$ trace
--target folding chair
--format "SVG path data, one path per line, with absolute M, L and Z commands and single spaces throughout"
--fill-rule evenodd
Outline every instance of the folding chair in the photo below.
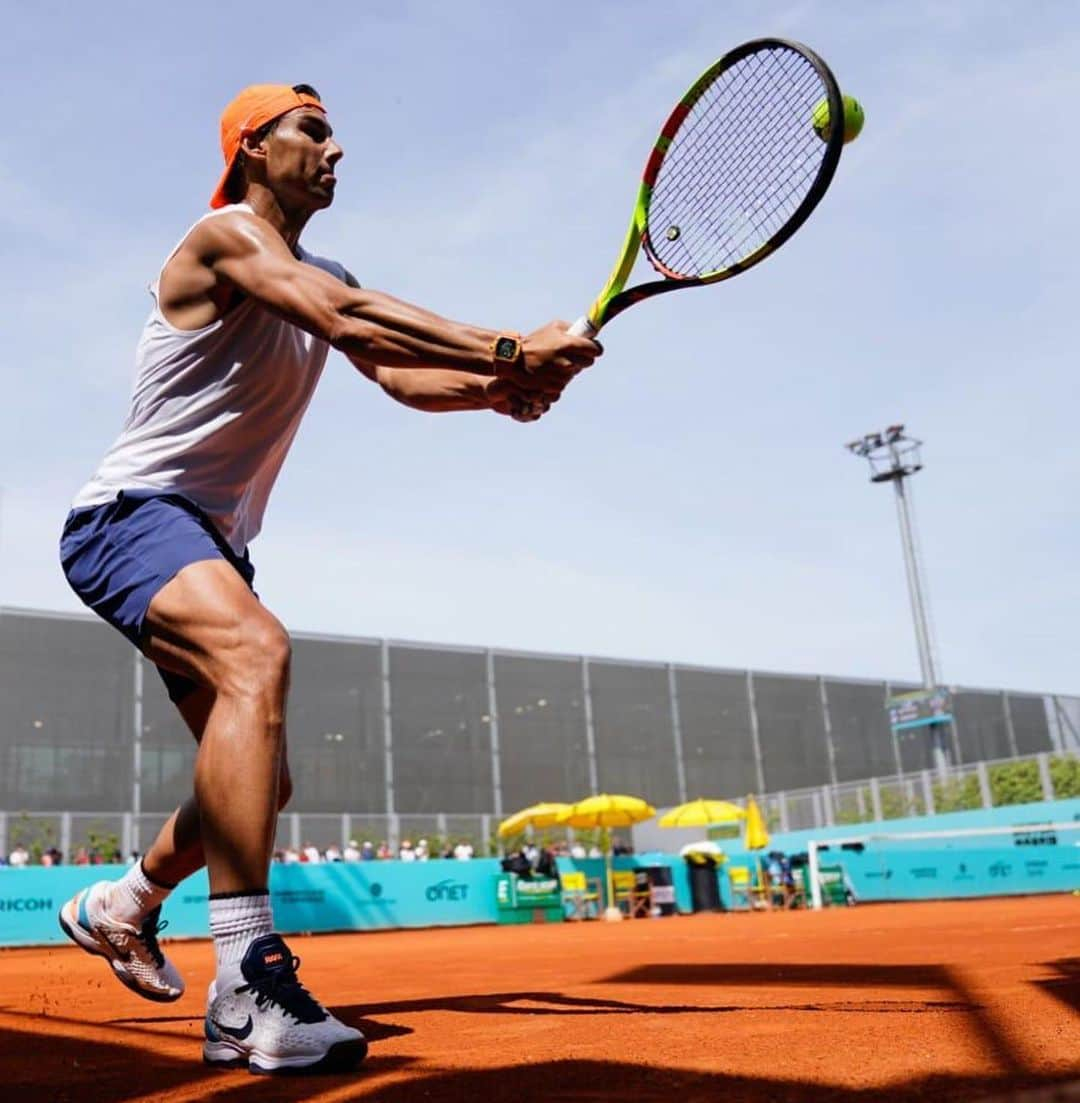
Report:
M 568 920 L 578 920 L 598 917 L 600 896 L 598 891 L 590 891 L 589 883 L 584 872 L 580 871 L 563 872 L 560 877 L 564 912 Z
M 614 871 L 612 875 L 615 905 L 626 912 L 628 918 L 652 918 L 652 892 L 647 873 L 641 870 L 624 870 Z
M 738 866 L 729 864 L 727 868 L 731 892 L 732 910 L 765 910 L 771 908 L 769 886 L 763 878 L 759 867 Z M 745 907 L 740 905 L 740 901 L 745 901 Z

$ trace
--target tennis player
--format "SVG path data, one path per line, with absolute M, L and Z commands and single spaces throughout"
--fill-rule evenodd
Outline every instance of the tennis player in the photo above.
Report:
M 205 1061 L 265 1072 L 351 1066 L 367 1052 L 360 1032 L 337 1021 L 297 980 L 298 961 L 274 929 L 267 879 L 277 816 L 290 794 L 284 727 L 290 656 L 288 632 L 254 594 L 249 545 L 260 530 L 268 498 L 331 348 L 336 348 L 391 398 L 425 412 L 487 410 L 528 422 L 544 415 L 573 377 L 601 353 L 595 342 L 568 335 L 564 322 L 553 322 L 528 335 L 463 325 L 360 285 L 340 264 L 308 253 L 298 242 L 310 216 L 332 204 L 341 152 L 318 94 L 308 85 L 257 85 L 241 91 L 221 115 L 221 144 L 226 166 L 205 214 L 170 254 L 151 290 L 154 303 L 137 348 L 134 393 L 122 432 L 74 503 L 60 538 L 63 569 L 76 594 L 158 666 L 170 694 L 198 743 L 193 795 L 173 814 L 145 856 L 118 881 L 96 883 L 63 906 L 59 923 L 77 945 L 106 959 L 120 982 L 148 1000 L 175 1001 L 185 985 L 158 945 L 161 906 L 174 886 L 206 863 L 210 882 L 210 920 L 218 968 L 207 998 Z

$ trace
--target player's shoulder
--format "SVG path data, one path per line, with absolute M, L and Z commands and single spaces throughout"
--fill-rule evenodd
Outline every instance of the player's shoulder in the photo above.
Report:
M 209 212 L 203 216 L 191 227 L 185 240 L 188 247 L 201 254 L 213 255 L 249 249 L 255 244 L 268 242 L 273 243 L 280 238 L 269 224 L 245 205 L 237 204 Z

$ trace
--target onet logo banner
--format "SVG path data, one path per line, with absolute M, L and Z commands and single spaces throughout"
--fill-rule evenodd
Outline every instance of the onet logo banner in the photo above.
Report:
M 440 881 L 430 885 L 425 889 L 426 900 L 433 902 L 446 901 L 463 901 L 467 899 L 469 886 L 465 883 L 457 882 L 451 878 Z

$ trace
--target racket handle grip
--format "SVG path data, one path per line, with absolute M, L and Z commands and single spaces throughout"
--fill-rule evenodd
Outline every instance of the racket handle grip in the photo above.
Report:
M 567 332 L 571 335 L 576 336 L 582 336 L 593 338 L 598 334 L 599 329 L 593 325 L 587 316 L 582 316 L 570 326 Z

